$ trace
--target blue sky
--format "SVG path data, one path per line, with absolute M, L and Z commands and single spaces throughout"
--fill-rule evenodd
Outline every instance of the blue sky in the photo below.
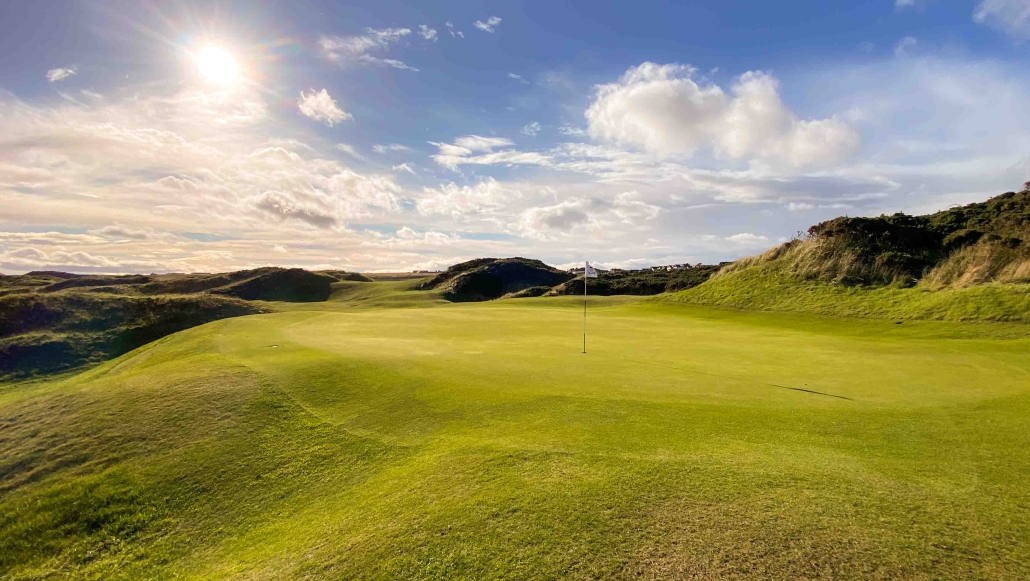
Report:
M 728 260 L 760 251 L 832 216 L 931 211 L 1019 188 L 1030 176 L 1030 88 L 1026 40 L 1030 38 L 1030 0 L 826 2 L 385 2 L 11 2 L 0 19 L 0 152 L 0 271 L 15 272 L 44 268 L 104 272 L 212 271 L 274 264 L 366 270 L 433 269 L 478 256 L 530 255 L 560 266 L 587 259 L 613 266 Z

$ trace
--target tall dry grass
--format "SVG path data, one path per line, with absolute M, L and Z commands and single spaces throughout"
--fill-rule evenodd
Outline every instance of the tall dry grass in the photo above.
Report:
M 964 247 L 956 251 L 928 273 L 920 283 L 931 289 L 950 288 L 962 288 L 990 282 L 1009 283 L 1023 283 L 1030 282 L 1030 255 L 1027 250 L 1021 247 L 1014 248 L 998 242 L 983 242 Z
M 805 240 L 794 240 L 771 249 L 760 255 L 744 258 L 724 267 L 715 276 L 723 276 L 753 267 L 779 262 L 784 265 L 789 273 L 802 278 L 847 284 L 908 284 L 910 277 L 900 269 L 863 258 L 859 252 L 841 240 L 822 238 L 810 238 Z

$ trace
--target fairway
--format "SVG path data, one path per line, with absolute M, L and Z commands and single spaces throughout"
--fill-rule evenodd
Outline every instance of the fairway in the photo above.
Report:
M 475 304 L 440 304 L 430 296 L 392 307 L 377 306 L 374 294 L 350 301 L 281 306 L 281 312 L 218 321 L 172 335 L 77 376 L 0 386 L 0 578 L 407 578 L 814 578 L 1021 579 L 1030 576 L 1030 331 L 1021 325 L 846 320 L 794 314 L 758 314 L 616 297 L 590 299 L 588 353 L 581 352 L 582 303 L 575 297 L 506 300 Z

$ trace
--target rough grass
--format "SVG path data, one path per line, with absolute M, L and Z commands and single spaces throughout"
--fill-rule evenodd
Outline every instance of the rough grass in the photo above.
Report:
M 785 261 L 756 262 L 749 268 L 733 268 L 690 290 L 661 296 L 657 301 L 717 306 L 736 309 L 820 314 L 841 317 L 938 320 L 943 321 L 978 321 L 1030 323 L 1030 285 L 993 283 L 961 288 L 948 288 L 933 290 L 924 286 L 906 287 L 898 285 L 852 286 L 799 277 L 792 272 Z
M 950 288 L 963 288 L 986 283 L 1030 283 L 1030 255 L 1025 248 L 1013 248 L 1005 244 L 981 242 L 977 244 L 964 247 L 955 252 L 923 278 L 921 285 L 931 289 Z
M 637 304 L 622 298 L 590 298 L 590 354 L 580 354 L 581 304 L 578 297 L 535 298 L 412 309 L 380 308 L 398 301 L 401 284 L 336 283 L 333 301 L 289 306 L 287 312 L 225 320 L 180 332 L 75 377 L 0 385 L 0 578 L 190 579 L 787 578 L 1021 579 L 1030 575 L 1030 493 L 1024 483 L 1030 464 L 1030 328 L 1023 325 L 839 320 L 806 315 L 752 314 L 683 305 Z M 407 293 L 433 306 L 440 296 Z

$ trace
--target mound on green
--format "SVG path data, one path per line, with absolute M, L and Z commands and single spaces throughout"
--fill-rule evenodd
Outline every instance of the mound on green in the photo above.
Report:
M 552 287 L 573 278 L 572 274 L 553 268 L 540 261 L 517 257 L 504 259 L 486 258 L 473 260 L 455 265 L 417 286 L 417 290 L 439 290 L 447 300 L 458 302 L 491 300 L 534 287 Z
M 758 314 L 590 297 L 591 353 L 580 354 L 580 297 L 544 297 L 410 309 L 329 309 L 336 302 L 292 304 L 287 312 L 221 320 L 173 335 L 69 379 L 0 385 L 0 576 L 12 579 L 355 579 L 726 579 L 1021 579 L 1030 577 L 1030 452 L 1030 326 L 840 320 L 801 315 Z

